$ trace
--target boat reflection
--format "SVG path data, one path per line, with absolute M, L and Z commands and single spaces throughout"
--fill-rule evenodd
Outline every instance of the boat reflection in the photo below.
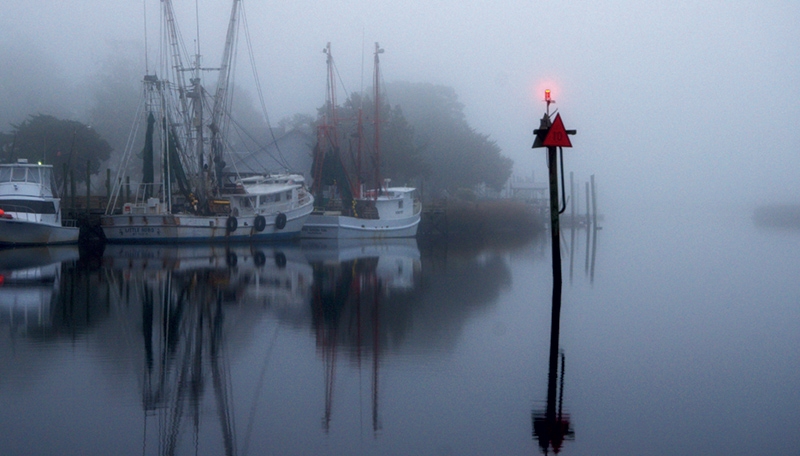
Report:
M 11 336 L 46 336 L 52 333 L 55 325 L 54 316 L 58 307 L 62 285 L 62 264 L 73 264 L 79 257 L 78 246 L 51 246 L 45 247 L 13 248 L 0 250 L 0 325 L 9 327 Z
M 373 433 L 381 429 L 379 414 L 379 377 L 380 355 L 388 344 L 386 338 L 390 331 L 384 328 L 382 306 L 391 297 L 412 291 L 421 273 L 420 253 L 415 239 L 388 239 L 379 241 L 339 240 L 303 240 L 302 245 L 313 271 L 314 276 L 311 306 L 313 310 L 313 326 L 315 333 L 317 350 L 325 365 L 325 401 L 322 428 L 328 433 L 331 424 L 337 355 L 340 349 L 355 359 L 358 371 L 362 370 L 362 362 L 367 358 L 371 367 L 371 383 L 372 423 Z
M 158 454 L 177 454 L 180 448 L 196 447 L 199 441 L 218 442 L 213 436 L 221 434 L 224 454 L 236 454 L 235 431 L 231 412 L 232 382 L 227 354 L 236 352 L 243 335 L 249 334 L 266 309 L 301 308 L 308 298 L 311 270 L 297 247 L 242 245 L 234 247 L 218 246 L 136 246 L 114 245 L 104 252 L 103 263 L 114 301 L 127 326 L 126 333 L 131 339 L 126 346 L 143 346 L 143 355 L 140 359 L 142 405 L 145 412 L 145 446 L 148 433 L 157 432 Z M 208 413 L 206 401 L 212 401 L 214 413 Z M 132 327 L 131 322 L 141 323 Z M 156 420 L 147 422 L 154 415 Z

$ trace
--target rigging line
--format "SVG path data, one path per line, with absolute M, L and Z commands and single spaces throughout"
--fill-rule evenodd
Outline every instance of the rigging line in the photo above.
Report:
M 255 61 L 252 43 L 250 35 L 249 25 L 243 4 L 242 3 L 241 14 L 241 21 L 244 25 L 245 37 L 253 75 L 258 96 L 267 126 L 274 143 L 279 156 L 280 156 L 284 166 L 288 169 L 288 162 L 279 147 L 269 120 L 269 118 L 264 99 L 263 91 L 261 86 Z
M 347 89 L 342 78 L 337 65 L 336 64 L 335 59 L 334 61 L 332 57 L 332 62 L 334 71 L 339 81 L 340 85 L 346 96 L 345 101 L 349 100 L 351 96 L 351 94 Z
M 138 135 L 138 130 L 141 122 L 135 120 L 132 125 L 127 139 L 122 162 L 118 168 L 115 176 L 113 197 L 107 202 L 106 213 L 109 213 L 110 207 L 115 207 L 120 194 L 122 185 L 120 181 L 121 177 L 129 165 L 130 159 L 133 154 L 132 150 L 135 136 Z M 142 112 L 145 102 L 146 95 L 140 99 L 134 119 L 138 119 Z
M 245 139 L 241 137 L 243 134 L 257 145 L 260 149 L 242 157 L 234 157 L 231 146 L 225 138 L 224 140 L 228 150 L 228 155 L 233 162 L 235 169 L 236 165 L 237 159 L 242 160 L 252 157 L 257 153 L 263 151 L 279 165 L 289 170 L 287 163 L 283 163 L 270 152 L 269 151 L 268 146 L 261 145 L 258 140 L 254 137 L 237 121 L 231 116 L 230 112 L 223 112 L 235 126 L 239 127 L 236 131 L 240 139 Z M 257 172 L 259 171 L 251 168 L 251 171 Z M 273 144 L 277 147 L 277 143 L 273 142 Z
M 242 454 L 246 456 L 249 448 L 250 437 L 252 433 L 256 410 L 264 384 L 264 380 L 271 355 L 281 327 L 279 324 L 274 330 L 272 339 L 268 346 L 260 372 L 254 399 L 251 408 L 245 435 L 245 441 L 243 445 Z

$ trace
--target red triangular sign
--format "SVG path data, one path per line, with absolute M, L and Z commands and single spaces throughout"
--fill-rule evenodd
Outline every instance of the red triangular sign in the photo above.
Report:
M 560 113 L 556 115 L 555 119 L 546 136 L 543 142 L 543 146 L 548 147 L 572 147 L 570 140 L 564 126 L 563 122 L 560 117 Z

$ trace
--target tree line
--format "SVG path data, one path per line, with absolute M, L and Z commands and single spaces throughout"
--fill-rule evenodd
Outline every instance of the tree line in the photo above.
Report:
M 511 174 L 513 163 L 490 137 L 469 125 L 454 89 L 448 86 L 423 83 L 394 82 L 385 85 L 387 96 L 380 107 L 380 176 L 392 179 L 393 184 L 408 184 L 423 189 L 426 197 L 439 197 L 481 185 L 497 190 L 501 189 Z M 9 162 L 21 158 L 53 165 L 58 176 L 65 165 L 75 173 L 76 178 L 85 179 L 87 167 L 91 174 L 97 174 L 104 167 L 115 167 L 128 141 L 141 90 L 134 63 L 120 60 L 107 63 L 95 79 L 88 116 L 92 125 L 43 113 L 32 114 L 11 125 L 10 131 L 0 133 L 0 161 Z M 355 154 L 354 136 L 359 108 L 363 110 L 363 118 L 365 155 L 375 150 L 374 106 L 370 95 L 352 94 L 338 108 L 343 154 Z M 249 128 L 267 131 L 267 127 L 250 100 L 245 99 L 239 102 L 247 116 L 237 116 L 237 121 Z M 292 127 L 302 122 L 317 127 L 322 120 L 303 114 L 296 114 L 280 122 L 281 126 Z

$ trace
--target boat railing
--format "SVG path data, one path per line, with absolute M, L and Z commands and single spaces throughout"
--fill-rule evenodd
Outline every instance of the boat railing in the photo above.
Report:
M 311 202 L 311 196 L 308 192 L 303 192 L 298 195 L 298 206 L 302 206 Z

